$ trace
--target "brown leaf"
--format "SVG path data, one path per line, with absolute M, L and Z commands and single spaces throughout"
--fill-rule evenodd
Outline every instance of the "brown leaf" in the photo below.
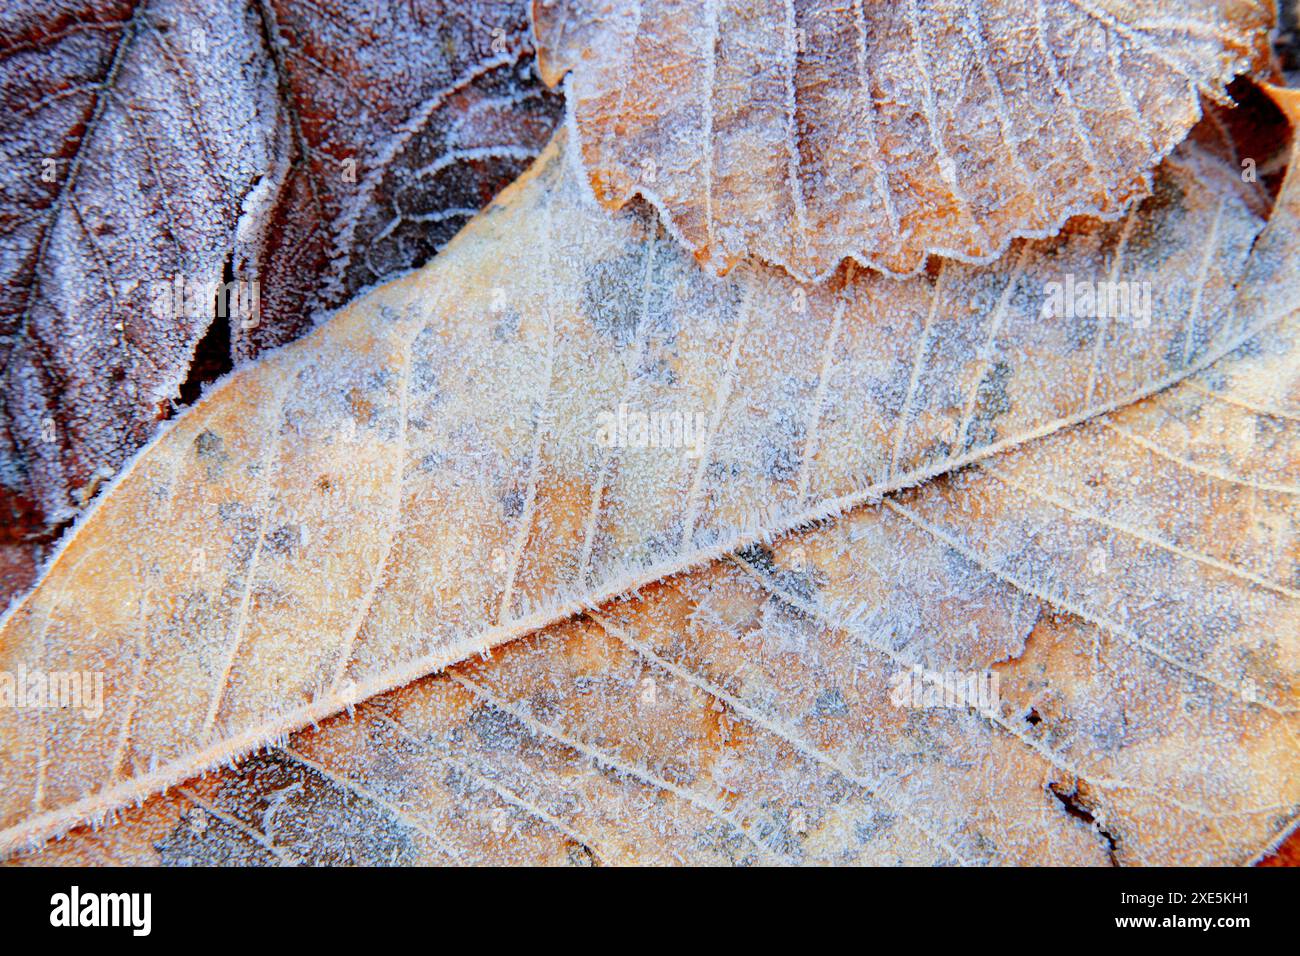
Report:
M 12 4 L 0 37 L 0 84 L 9 107 L 0 123 L 0 152 L 14 175 L 0 197 L 6 269 L 0 312 L 6 366 L 0 424 L 0 476 L 8 508 L 28 515 L 23 545 L 12 545 L 16 568 L 35 566 L 30 539 L 49 524 L 68 521 L 173 410 L 237 362 L 306 332 L 317 314 L 339 306 L 361 287 L 423 263 L 476 211 L 522 171 L 545 143 L 558 116 L 559 100 L 532 78 L 527 16 L 523 0 L 459 3 L 424 0 L 372 12 L 357 4 L 221 3 Z M 237 282 L 247 308 L 214 313 L 208 282 Z M 179 276 L 198 299 L 180 310 L 159 307 L 161 292 Z
M 292 122 L 294 159 L 278 205 L 266 231 L 266 243 L 256 269 L 264 287 L 262 322 L 250 329 L 234 328 L 234 358 L 249 358 L 309 330 L 313 315 L 342 305 L 363 287 L 423 264 L 503 187 L 519 176 L 545 144 L 559 119 L 561 101 L 533 78 L 528 12 L 522 0 L 465 3 L 436 0 L 382 7 L 382 13 L 353 3 L 324 6 L 274 0 L 264 7 L 264 24 Z
M 183 380 L 190 355 L 209 320 L 199 314 L 153 314 L 150 283 L 183 274 L 199 285 L 219 281 L 249 213 L 249 202 L 279 151 L 274 76 L 261 53 L 259 33 L 244 3 L 165 1 L 149 3 L 17 3 L 8 5 L 0 32 L 0 71 L 5 107 L 0 125 L 0 149 L 9 171 L 0 203 L 3 243 L 0 307 L 4 365 L 1 461 L 3 485 L 37 502 L 49 522 L 65 521 L 130 452 L 148 440 Z
M 1119 12 L 1100 0 L 907 0 L 895 2 L 808 0 L 771 4 L 535 0 L 533 7 L 542 76 L 553 85 L 572 71 L 568 93 L 573 126 L 595 195 L 616 209 L 638 194 L 653 201 L 680 240 L 722 270 L 755 254 L 803 279 L 827 277 L 846 258 L 900 275 L 918 272 L 932 252 L 967 262 L 989 262 L 1001 255 L 1014 237 L 1053 235 L 1071 215 L 1115 217 L 1150 190 L 1150 171 L 1198 121 L 1200 94 L 1223 100 L 1222 86 L 1240 72 L 1267 68 L 1274 6 L 1257 0 L 1135 0 Z
M 79 670 L 103 674 L 107 720 L 29 707 L 0 711 L 0 777 L 34 782 L 4 789 L 2 844 L 11 847 L 127 802 L 347 706 L 661 577 L 1125 404 L 1180 379 L 1254 338 L 1294 307 L 1296 184 L 1290 181 L 1262 234 L 1266 197 L 1199 145 L 1188 142 L 1163 168 L 1153 197 L 1122 223 L 1075 222 L 1055 241 L 1023 242 L 992 268 L 952 263 L 906 282 L 864 273 L 839 286 L 804 289 L 779 271 L 747 266 L 717 280 L 632 209 L 612 218 L 587 198 L 560 139 L 530 172 L 422 271 L 365 296 L 312 335 L 231 376 L 139 457 L 71 537 L 36 590 L 0 622 L 0 662 L 7 671 Z M 1151 306 L 1105 320 L 1042 316 L 1045 295 L 1074 273 L 1150 288 Z M 637 432 L 650 412 L 667 416 L 667 450 Z

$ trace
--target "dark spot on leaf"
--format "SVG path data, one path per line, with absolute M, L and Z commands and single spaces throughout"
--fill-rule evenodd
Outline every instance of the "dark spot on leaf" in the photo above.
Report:
M 736 551 L 737 557 L 755 569 L 769 575 L 775 572 L 774 556 L 772 550 L 758 542 Z
M 485 705 L 475 709 L 466 722 L 467 726 L 487 749 L 494 751 L 517 752 L 524 738 L 524 732 L 515 718 L 493 706 Z
M 267 534 L 265 544 L 268 553 L 280 555 L 292 553 L 301 541 L 301 526 L 285 524 L 278 527 Z
M 196 437 L 194 444 L 197 455 L 202 459 L 208 461 L 219 461 L 224 460 L 224 443 L 222 438 L 216 433 L 210 430 L 205 430 Z
M 517 518 L 522 514 L 524 503 L 524 494 L 516 488 L 505 495 L 502 500 L 503 510 L 505 517 L 510 518 Z
M 979 384 L 971 422 L 967 430 L 965 450 L 993 443 L 998 438 L 994 420 L 1011 410 L 1011 405 L 1006 389 L 1013 370 L 1009 364 L 999 361 L 988 370 Z
M 621 347 L 630 344 L 636 337 L 643 295 L 646 250 L 639 246 L 609 259 L 600 260 L 588 267 L 583 284 L 583 293 L 586 311 L 596 329 L 613 340 L 614 344 Z
M 843 716 L 849 712 L 841 692 L 836 688 L 820 693 L 814 703 L 812 712 L 814 716 L 823 719 Z

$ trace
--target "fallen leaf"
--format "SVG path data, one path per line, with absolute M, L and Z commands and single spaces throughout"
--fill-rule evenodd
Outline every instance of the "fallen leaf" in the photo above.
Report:
M 0 621 L 0 661 L 7 672 L 84 671 L 103 674 L 106 720 L 31 707 L 0 710 L 0 776 L 31 783 L 4 789 L 1 846 L 12 848 L 103 813 L 351 705 L 644 584 L 1136 400 L 1194 372 L 1255 337 L 1295 307 L 1295 184 L 1289 179 L 1267 225 L 1266 195 L 1192 141 L 1163 166 L 1153 197 L 1121 223 L 1074 222 L 1059 239 L 1020 243 L 993 268 L 950 263 L 906 282 L 864 273 L 839 286 L 803 288 L 778 270 L 750 266 L 717 280 L 634 209 L 612 218 L 588 199 L 561 136 L 532 170 L 423 270 L 366 295 L 312 335 L 229 377 L 134 461 L 69 538 L 37 589 Z M 1073 273 L 1149 285 L 1152 306 L 1121 321 L 1043 319 L 1044 296 Z M 621 408 L 697 430 L 671 454 L 617 428 Z M 602 424 L 623 440 L 611 449 L 595 439 Z
M 778 541 L 669 581 L 371 700 L 242 762 L 151 799 L 101 830 L 84 828 L 19 861 L 43 864 L 714 864 L 718 863 L 1219 865 L 1252 862 L 1300 822 L 1300 736 L 1300 393 L 1300 314 L 1296 313 L 1174 389 Z
M 6 105 L 0 123 L 0 154 L 8 171 L 0 198 L 0 344 L 4 365 L 0 404 L 0 483 L 39 505 L 47 523 L 65 522 L 132 451 L 148 441 L 184 381 L 189 358 L 210 319 L 182 308 L 155 314 L 150 288 L 182 274 L 198 287 L 220 281 L 279 149 L 275 76 L 262 56 L 254 16 L 242 2 L 69 3 L 9 3 L 0 26 L 0 83 Z
M 534 0 L 533 11 L 542 76 L 555 86 L 567 72 L 571 123 L 596 196 L 617 209 L 637 194 L 653 202 L 680 240 L 722 270 L 752 255 L 777 263 L 801 279 L 828 277 L 845 258 L 897 274 L 915 274 L 933 253 L 971 263 L 996 260 L 1015 237 L 1054 235 L 1072 215 L 1115 217 L 1150 190 L 1150 172 L 1200 118 L 1200 95 L 1223 101 L 1223 85 L 1241 72 L 1267 70 L 1274 4 L 1252 0 L 1135 0 L 1119 11 L 1099 0 L 906 0 L 894 3 L 799 0 L 782 5 L 588 0 Z
M 20 542 L 7 545 L 14 584 L 0 592 L 0 602 L 29 582 L 43 546 L 155 432 L 159 423 L 232 365 L 309 331 L 315 317 L 351 299 L 360 288 L 421 264 L 536 157 L 558 119 L 561 101 L 533 78 L 527 9 L 521 0 L 448 4 L 430 0 L 373 10 L 354 4 L 148 2 L 11 4 L 0 27 L 0 88 L 9 107 L 0 121 L 0 155 L 14 172 L 0 194 L 4 275 L 0 277 L 0 334 L 5 364 L 0 423 L 0 506 L 25 518 Z M 235 293 L 217 310 L 211 283 L 235 283 Z
M 293 162 L 279 203 L 265 230 L 265 244 L 255 270 L 264 288 L 262 321 L 248 329 L 233 328 L 236 361 L 296 338 L 312 326 L 312 317 L 343 305 L 361 289 L 425 263 L 481 208 L 528 167 L 545 145 L 560 117 L 563 101 L 534 78 L 529 14 L 523 0 L 478 0 L 472 3 L 431 0 L 373 10 L 358 4 L 312 5 L 272 0 L 262 10 L 293 131 Z

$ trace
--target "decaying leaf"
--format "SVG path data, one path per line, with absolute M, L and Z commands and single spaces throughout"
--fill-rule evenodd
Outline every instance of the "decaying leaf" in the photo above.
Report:
M 652 200 L 681 241 L 721 269 L 755 254 L 803 278 L 828 276 L 846 257 L 892 273 L 914 274 L 932 252 L 967 262 L 988 262 L 1002 254 L 1013 237 L 1052 235 L 1075 214 L 1114 217 L 1149 190 L 1150 172 L 1200 118 L 1199 96 L 1223 99 L 1222 85 L 1242 71 L 1266 69 L 1276 11 L 1272 0 L 1015 0 L 789 1 L 783 4 L 606 0 L 534 0 L 533 11 L 543 77 L 554 86 L 568 71 L 571 121 L 595 195 L 617 209 L 637 194 Z
M 231 365 L 310 330 L 315 315 L 344 303 L 361 287 L 421 264 L 537 155 L 559 117 L 559 100 L 532 77 L 529 19 L 523 0 L 386 5 L 214 2 L 143 1 L 136 3 L 10 3 L 0 20 L 0 155 L 9 171 L 0 194 L 0 347 L 5 363 L 0 412 L 0 507 L 23 520 L 19 540 L 5 543 L 6 570 L 17 586 L 0 590 L 4 603 L 36 565 L 30 538 L 72 517 L 175 408 Z M 212 283 L 232 283 L 218 301 Z
M 263 7 L 264 27 L 281 81 L 293 135 L 294 161 L 266 233 L 266 242 L 257 271 L 263 285 L 262 320 L 250 328 L 233 327 L 233 351 L 237 361 L 293 339 L 311 327 L 312 316 L 342 305 L 362 288 L 424 263 L 502 188 L 524 171 L 546 143 L 559 119 L 562 101 L 534 78 L 528 10 L 524 0 L 431 0 L 371 9 L 363 4 L 310 5 L 286 0 L 272 0 Z
M 992 268 L 950 263 L 903 283 L 873 272 L 808 290 L 777 270 L 750 266 L 716 279 L 633 208 L 613 217 L 591 202 L 561 136 L 532 170 L 422 271 L 370 293 L 310 336 L 229 377 L 135 460 L 69 539 L 38 587 L 0 623 L 2 669 L 103 673 L 105 720 L 30 707 L 0 711 L 0 778 L 27 783 L 4 789 L 0 845 L 12 848 L 128 802 L 367 698 L 659 578 L 1136 400 L 1252 341 L 1296 306 L 1296 181 L 1290 176 L 1268 221 L 1265 195 L 1192 140 L 1163 165 L 1153 197 L 1120 223 L 1074 222 L 1058 239 L 1019 243 Z M 1149 290 L 1150 302 L 1104 320 L 1042 313 L 1056 285 L 1104 280 Z
M 718 863 L 1226 864 L 1253 861 L 1300 820 L 1300 534 L 1300 314 L 1295 314 L 1172 390 L 807 530 L 667 582 L 367 702 L 242 763 L 151 799 L 103 830 L 81 829 L 22 862 L 75 864 Z M 969 696 L 925 696 L 945 678 Z
M 279 150 L 275 75 L 261 53 L 254 14 L 240 2 L 23 2 L 8 3 L 0 20 L 0 157 L 6 169 L 0 200 L 0 353 L 4 365 L 0 398 L 0 484 L 38 504 L 47 522 L 64 521 L 129 454 L 148 440 L 184 381 L 188 360 L 210 319 L 196 311 L 151 309 L 150 285 L 182 275 L 199 285 L 221 281 L 232 251 L 244 243 L 259 206 L 274 195 L 266 178 Z

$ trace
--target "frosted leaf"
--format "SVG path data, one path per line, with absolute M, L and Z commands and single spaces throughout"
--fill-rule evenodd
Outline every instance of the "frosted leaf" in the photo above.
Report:
M 256 15 L 244 3 L 165 0 L 155 3 L 26 2 L 7 3 L 0 19 L 0 84 L 6 104 L 0 115 L 0 160 L 6 171 L 0 191 L 0 352 L 4 364 L 0 398 L 0 485 L 37 503 L 47 522 L 66 521 L 101 480 L 150 437 L 184 380 L 190 358 L 210 319 L 195 310 L 153 310 L 155 287 L 183 274 L 198 288 L 221 280 L 251 199 L 279 152 L 275 73 L 263 55 Z
M 1198 121 L 1200 95 L 1223 100 L 1223 85 L 1241 72 L 1267 69 L 1273 5 L 1253 0 L 1138 0 L 1121 5 L 1105 0 L 903 0 L 896 2 L 789 0 L 783 4 L 721 2 L 534 0 L 533 12 L 543 78 L 555 86 L 570 71 L 569 110 L 596 197 L 616 209 L 639 193 L 663 211 L 675 236 L 720 270 L 755 254 L 803 279 L 829 276 L 846 257 L 898 275 L 917 272 L 932 252 L 967 262 L 987 262 L 1000 256 L 1014 237 L 1052 235 L 1071 215 L 1117 216 L 1150 186 L 1149 172 Z
M 286 108 L 293 119 L 293 161 L 267 232 L 259 269 L 264 286 L 263 321 L 250 329 L 234 328 L 235 359 L 246 359 L 309 330 L 313 315 L 342 305 L 362 288 L 423 264 L 502 188 L 524 171 L 547 141 L 560 116 L 562 102 L 534 77 L 527 9 L 523 0 L 430 1 L 381 7 L 358 3 L 324 8 L 285 0 L 271 2 L 266 28 L 273 37 L 286 86 Z
M 1241 181 L 1237 169 L 1191 141 L 1162 167 L 1153 198 L 1120 223 L 1075 222 L 1057 239 L 1020 243 L 994 267 L 953 264 L 904 282 L 869 272 L 807 291 L 779 270 L 749 265 L 718 279 L 633 208 L 613 217 L 589 200 L 561 135 L 527 174 L 422 270 L 364 296 L 311 335 L 235 373 L 165 432 L 128 469 L 75 531 L 36 589 L 0 622 L 0 670 L 85 670 L 104 674 L 105 720 L 27 708 L 0 710 L 0 779 L 11 781 L 0 803 L 4 847 L 54 832 L 380 693 L 658 579 L 1136 400 L 1191 374 L 1259 336 L 1296 302 L 1295 183 L 1288 180 L 1267 224 L 1268 195 Z M 1150 286 L 1151 308 L 1107 318 L 1042 317 L 1046 290 L 1074 274 Z M 759 618 L 787 649 L 808 646 L 808 633 L 776 607 Z M 903 616 L 872 622 L 879 633 L 925 617 L 923 601 Z M 697 621 L 728 612 L 716 602 Z M 818 708 L 839 711 L 832 694 Z
M 363 287 L 421 264 L 536 156 L 558 119 L 560 100 L 532 77 L 531 43 L 524 0 L 457 3 L 423 0 L 378 11 L 363 3 L 321 7 L 277 0 L 252 6 L 241 2 L 70 3 L 9 3 L 0 19 L 0 82 L 7 107 L 0 116 L 0 157 L 9 173 L 0 189 L 0 353 L 5 361 L 0 427 L 0 507 L 28 539 L 75 514 L 172 412 L 175 400 L 192 401 L 201 385 L 265 348 L 291 340 L 312 327 L 313 314 L 339 306 Z M 7 545 L 0 603 L 32 574 L 31 546 Z M 234 282 L 249 307 L 213 312 L 214 282 Z
M 1214 865 L 1251 863 L 1294 827 L 1300 813 L 1300 639 L 1300 315 L 1295 313 L 1172 390 L 801 532 L 647 588 L 639 599 L 620 600 L 373 699 L 241 764 L 124 811 L 119 825 L 78 831 L 19 861 L 40 864 L 308 863 L 631 864 L 803 863 L 814 864 Z M 985 682 L 972 698 L 925 696 L 907 683 L 978 677 Z M 195 806 L 226 824 L 196 836 L 188 819 Z M 262 809 L 288 791 L 270 829 Z

